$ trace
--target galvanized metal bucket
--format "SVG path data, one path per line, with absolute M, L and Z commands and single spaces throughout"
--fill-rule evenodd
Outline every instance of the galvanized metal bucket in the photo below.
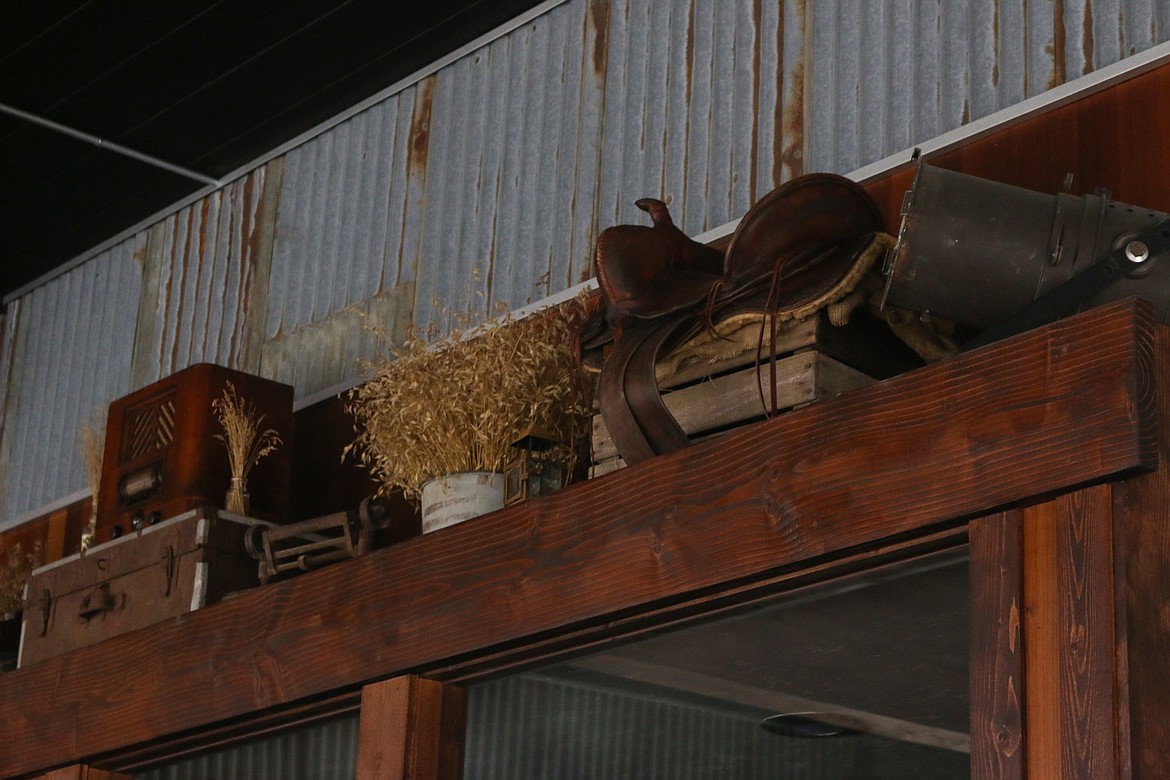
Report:
M 885 301 L 892 306 L 931 313 L 983 329 L 1006 319 L 1037 298 L 1082 271 L 1115 248 L 1167 218 L 1166 214 L 1117 202 L 1095 195 L 1045 194 L 919 163 L 914 183 L 903 209 L 903 224 L 889 267 Z M 1135 295 L 1152 301 L 1158 320 L 1166 321 L 1170 311 L 1170 261 L 1150 262 L 1140 278 L 1121 278 L 1087 304 L 1094 305 Z
M 427 533 L 503 508 L 504 490 L 504 474 L 489 472 L 466 472 L 437 477 L 424 483 L 421 490 L 422 533 Z

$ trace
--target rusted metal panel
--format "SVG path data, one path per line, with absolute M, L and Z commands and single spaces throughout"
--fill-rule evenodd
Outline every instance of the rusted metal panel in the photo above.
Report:
M 846 173 L 986 116 L 1170 39 L 1170 10 L 1164 4 L 1138 0 L 1029 0 L 1021 4 L 998 0 L 968 0 L 964 2 L 867 5 L 860 13 L 848 4 L 812 3 L 812 23 L 808 44 L 814 51 L 809 89 L 810 169 Z
M 72 492 L 86 488 L 78 443 L 79 428 L 101 413 L 111 400 L 126 393 L 133 340 L 145 236 L 139 235 L 111 249 L 22 297 L 17 303 L 9 365 L 9 390 L 4 409 L 5 423 L 0 458 L 3 489 L 0 493 L 0 527 L 12 525 L 27 513 Z
M 134 347 L 133 390 L 197 363 L 208 362 L 242 370 L 253 370 L 258 356 L 249 354 L 249 318 L 255 297 L 267 295 L 267 279 L 259 278 L 257 272 L 266 266 L 262 256 L 269 251 L 267 243 L 256 239 L 272 216 L 265 194 L 266 168 L 260 168 L 164 220 L 149 231 L 148 258 L 138 310 L 139 317 Z

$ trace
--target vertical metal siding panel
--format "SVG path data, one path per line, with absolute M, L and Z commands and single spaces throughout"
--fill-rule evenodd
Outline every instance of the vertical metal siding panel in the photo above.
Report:
M 730 217 L 747 211 L 756 200 L 754 177 L 757 150 L 755 140 L 759 112 L 758 97 L 759 75 L 758 71 L 759 21 L 754 0 L 739 0 L 730 11 L 735 15 L 726 21 L 734 30 L 735 35 L 732 49 L 726 53 L 728 67 L 733 68 L 733 103 L 729 117 L 732 142 L 731 150 L 730 189 L 727 210 Z M 722 215 L 717 215 L 707 229 L 727 221 Z
M 0 501 L 0 528 L 11 524 L 17 517 L 86 487 L 78 445 L 78 431 L 96 408 L 100 409 L 125 392 L 133 340 L 140 270 L 139 259 L 146 237 L 139 234 L 24 296 L 12 308 L 19 314 L 10 359 L 10 386 L 4 409 L 4 487 Z
M 905 149 L 919 133 L 926 133 L 925 137 L 932 137 L 944 131 L 942 108 L 942 38 L 943 34 L 941 0 L 925 0 L 918 8 L 921 16 L 918 27 L 916 58 L 912 71 L 915 75 L 916 92 L 914 122 L 910 134 L 901 146 Z
M 755 161 L 752 177 L 751 200 L 756 201 L 779 183 L 780 176 L 779 163 L 783 155 L 779 150 L 784 147 L 783 112 L 784 79 L 788 75 L 783 60 L 783 29 L 784 1 L 759 3 L 759 17 L 756 21 L 756 42 L 755 54 L 758 70 L 757 86 L 754 101 L 756 107 L 754 121 L 756 138 L 753 152 Z
M 622 190 L 623 168 L 621 156 L 624 140 L 625 118 L 628 113 L 622 81 L 626 72 L 627 54 L 626 47 L 628 19 L 628 0 L 609 0 L 610 11 L 608 21 L 607 58 L 607 73 L 604 82 L 604 112 L 602 118 L 602 141 L 598 209 L 599 225 L 610 225 L 619 222 L 621 207 L 619 194 Z
M 564 24 L 547 24 L 541 28 L 547 31 L 541 37 L 547 40 L 544 49 L 544 102 L 536 200 L 531 205 L 534 218 L 531 256 L 525 264 L 528 270 L 507 302 L 515 306 L 544 297 L 563 288 L 551 282 L 559 273 L 558 260 L 562 256 L 564 229 L 561 218 L 551 215 L 571 212 L 572 206 L 572 172 L 565 170 L 564 160 L 573 156 L 562 153 L 564 103 L 574 98 L 567 96 L 565 73 L 569 69 L 568 60 L 571 53 L 567 44 L 568 32 Z
M 693 229 L 697 232 L 725 221 L 730 213 L 730 179 L 733 160 L 731 139 L 733 117 L 736 111 L 733 71 L 734 66 L 735 16 L 737 10 L 735 4 L 723 2 L 716 3 L 704 2 L 701 6 L 704 13 L 696 13 L 696 23 L 700 20 L 711 28 L 712 47 L 709 62 L 711 106 L 708 118 L 709 127 L 706 152 L 708 177 L 704 191 L 702 221 Z
M 907 3 L 888 4 L 884 30 L 891 43 L 889 55 L 885 63 L 884 83 L 887 94 L 884 104 L 882 142 L 878 148 L 880 154 L 888 148 L 897 148 L 898 142 L 909 137 L 914 105 L 921 100 L 930 98 L 916 93 L 915 88 L 916 82 L 914 65 L 916 56 L 915 41 L 915 5 Z
M 687 4 L 689 12 L 688 69 L 690 84 L 689 120 L 696 118 L 700 121 L 688 121 L 685 200 L 676 211 L 680 226 L 687 232 L 693 233 L 706 222 L 706 193 L 710 176 L 708 147 L 711 143 L 709 119 L 715 110 L 713 67 L 714 53 L 713 30 L 699 17 L 699 0 L 692 0 Z
M 860 64 L 856 86 L 858 91 L 856 122 L 858 141 L 856 149 L 857 160 L 880 156 L 880 150 L 886 147 L 886 108 L 892 91 L 887 59 L 888 47 L 870 43 L 891 41 L 887 19 L 889 12 L 884 4 L 865 4 L 865 11 L 857 15 L 859 26 L 858 38 L 863 50 L 856 59 Z
M 1063 62 L 1058 69 L 1055 62 L 1056 46 L 1054 31 L 1054 0 L 1026 0 L 1028 16 L 1027 21 L 1028 37 L 1026 50 L 1028 62 L 1027 92 L 1029 96 L 1038 94 L 1063 82 Z
M 593 251 L 599 223 L 601 185 L 602 137 L 606 76 L 608 71 L 609 5 L 601 0 L 594 0 L 588 4 L 584 0 L 560 7 L 565 18 L 564 24 L 581 31 L 581 55 L 575 66 L 579 69 L 578 92 L 579 105 L 565 116 L 566 127 L 571 128 L 572 147 L 575 155 L 573 196 L 571 201 L 574 205 L 567 261 L 571 270 L 565 284 L 569 285 L 593 275 Z
M 968 35 L 970 40 L 968 69 L 971 73 L 967 120 L 991 114 L 1000 107 L 996 82 L 998 78 L 998 62 L 996 18 L 998 0 L 968 0 L 969 6 L 967 15 Z
M 199 362 L 212 362 L 234 368 L 245 368 L 245 345 L 252 285 L 263 288 L 267 281 L 255 279 L 256 254 L 268 249 L 256 244 L 254 232 L 260 227 L 266 169 L 261 168 L 168 219 L 164 230 L 152 232 L 152 240 L 163 244 L 151 250 L 150 260 L 165 265 L 156 271 L 160 281 L 154 302 L 144 301 L 141 316 L 159 318 L 162 324 L 143 330 L 162 334 L 157 348 L 158 362 L 152 367 L 137 366 L 136 375 L 154 380 Z M 156 351 L 138 348 L 140 357 Z
M 676 2 L 654 5 L 658 9 L 662 9 L 664 19 L 657 29 L 666 30 L 655 37 L 666 42 L 662 56 L 664 64 L 663 89 L 664 107 L 662 137 L 663 151 L 660 195 L 672 208 L 676 217 L 681 220 L 683 215 L 680 209 L 687 197 L 688 127 L 690 121 L 688 102 L 691 78 L 689 69 L 687 44 L 690 19 L 689 4 Z
M 781 92 L 778 97 L 781 137 L 773 152 L 776 159 L 772 166 L 777 174 L 772 184 L 777 185 L 804 173 L 807 165 L 807 140 L 811 126 L 810 111 L 810 81 L 812 70 L 809 62 L 814 52 L 809 31 L 812 15 L 807 0 L 785 0 L 779 36 L 783 43 L 783 56 L 781 63 L 784 71 L 780 82 Z
M 996 65 L 998 77 L 997 92 L 997 107 L 1005 107 L 1024 100 L 1027 96 L 1027 33 L 1026 8 L 1024 4 L 1001 1 L 997 4 L 998 20 L 996 31 L 998 43 Z
M 514 193 L 513 224 L 508 232 L 510 238 L 507 255 L 499 259 L 508 265 L 499 269 L 495 277 L 507 281 L 493 290 L 493 299 L 504 301 L 514 298 L 522 284 L 521 277 L 527 275 L 525 267 L 531 260 L 537 214 L 535 208 L 538 196 L 540 169 L 539 158 L 544 131 L 545 87 L 542 64 L 547 51 L 547 36 L 537 35 L 535 26 L 529 25 L 520 33 L 523 49 L 516 62 L 517 71 L 523 73 L 524 88 L 519 110 L 525 120 L 516 127 L 522 153 L 518 160 L 518 186 Z

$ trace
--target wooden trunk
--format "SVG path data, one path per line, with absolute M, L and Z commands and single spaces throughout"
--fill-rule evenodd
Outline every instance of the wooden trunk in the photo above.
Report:
M 257 563 L 246 553 L 243 536 L 250 526 L 262 521 L 222 515 L 210 508 L 200 508 L 34 570 L 27 586 L 19 663 L 21 667 L 146 626 L 152 625 L 220 601 L 226 594 L 258 585 Z
M 211 364 L 197 364 L 112 403 L 109 410 L 95 537 L 101 543 L 157 520 L 205 505 L 222 506 L 230 481 L 230 467 L 224 443 L 215 437 L 224 433 L 211 404 L 222 396 L 229 382 L 261 419 L 258 430 L 275 429 L 283 443 L 254 467 L 247 480 L 252 503 L 249 515 L 281 523 L 287 518 L 292 442 L 292 410 L 293 390 L 290 386 Z

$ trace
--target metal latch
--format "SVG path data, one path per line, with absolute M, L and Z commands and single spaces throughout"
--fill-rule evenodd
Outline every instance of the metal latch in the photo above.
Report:
M 112 612 L 116 606 L 116 599 L 109 591 L 109 583 L 105 581 L 83 599 L 79 606 L 79 617 L 87 621 L 105 612 Z

